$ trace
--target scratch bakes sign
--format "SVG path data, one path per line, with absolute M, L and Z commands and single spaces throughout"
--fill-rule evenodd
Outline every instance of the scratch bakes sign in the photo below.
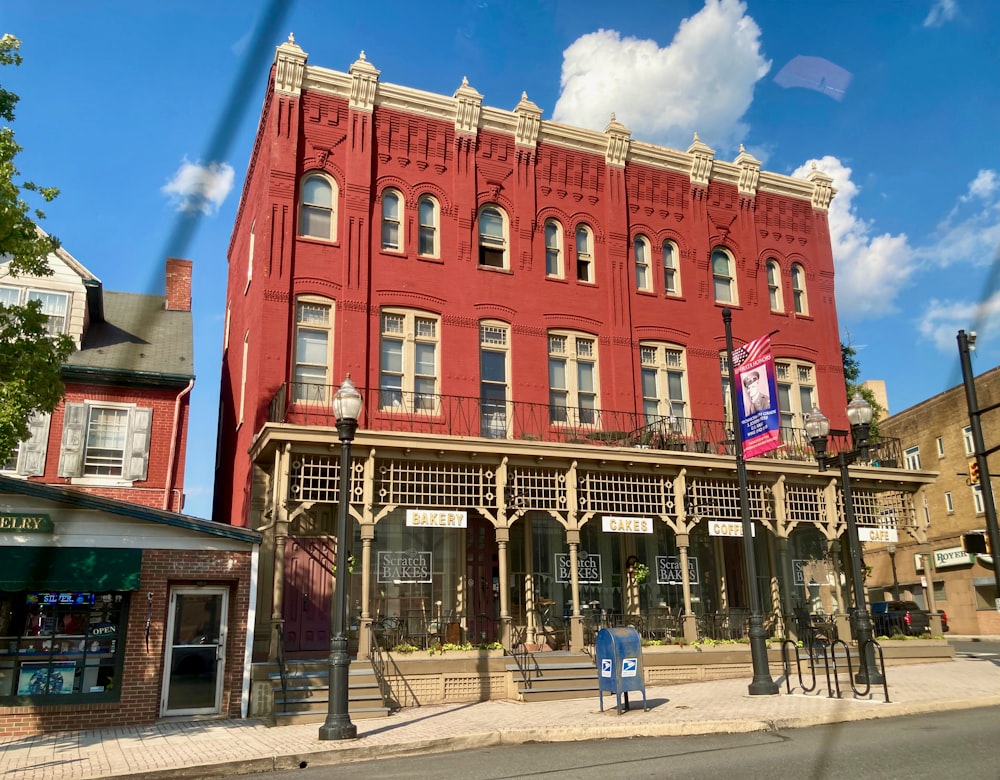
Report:
M 406 514 L 406 526 L 411 527 L 462 528 L 467 528 L 467 511 L 461 510 L 407 509 Z
M 50 516 L 46 514 L 8 514 L 0 514 L 0 532 L 13 533 L 52 533 L 54 529 Z
M 601 554 L 589 554 L 581 550 L 577 557 L 578 583 L 583 584 L 602 584 Z M 568 553 L 555 553 L 556 583 L 571 583 L 571 570 L 570 557 Z
M 430 583 L 432 579 L 432 551 L 378 551 L 376 565 L 376 579 L 378 583 Z
M 679 556 L 656 556 L 656 568 L 657 584 L 680 585 L 682 581 L 681 561 Z M 689 556 L 687 560 L 688 567 L 689 583 L 695 585 L 699 584 L 699 577 L 698 562 L 696 557 Z

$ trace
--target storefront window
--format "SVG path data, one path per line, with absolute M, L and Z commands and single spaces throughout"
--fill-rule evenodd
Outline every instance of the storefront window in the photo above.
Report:
M 0 593 L 0 700 L 12 697 L 30 697 L 35 700 L 63 703 L 66 697 L 77 695 L 103 699 L 116 698 L 124 648 L 124 632 L 129 594 L 118 592 L 105 593 L 20 591 Z

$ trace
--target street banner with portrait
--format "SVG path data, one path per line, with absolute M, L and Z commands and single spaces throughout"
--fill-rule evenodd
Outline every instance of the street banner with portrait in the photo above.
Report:
M 748 458 L 764 454 L 781 446 L 780 417 L 778 410 L 774 365 L 769 336 L 765 336 L 733 351 L 734 379 L 738 391 L 739 407 L 739 422 L 744 456 Z

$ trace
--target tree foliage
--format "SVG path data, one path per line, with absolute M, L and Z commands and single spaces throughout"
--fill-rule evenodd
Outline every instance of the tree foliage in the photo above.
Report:
M 841 343 L 842 359 L 844 369 L 846 397 L 848 404 L 855 394 L 860 394 L 872 407 L 873 411 L 870 432 L 870 439 L 878 440 L 878 422 L 886 410 L 879 404 L 873 391 L 861 383 L 861 368 L 856 349 L 848 342 Z
M 50 336 L 46 329 L 46 320 L 39 301 L 23 302 L 0 304 L 0 461 L 20 441 L 28 436 L 27 420 L 34 412 L 51 412 L 59 402 L 64 391 L 59 368 L 74 348 L 73 340 L 66 335 Z M 46 258 L 60 247 L 58 240 L 42 231 L 36 224 L 46 216 L 41 209 L 30 205 L 26 198 L 48 203 L 58 195 L 58 189 L 38 185 L 22 178 L 14 160 L 23 149 L 17 143 L 11 126 L 19 96 L 0 86 L 0 118 L 4 123 L 0 131 L 0 281 L 21 276 L 42 277 L 53 274 Z M 0 66 L 18 66 L 23 62 L 19 52 L 20 40 L 6 33 L 0 40 Z

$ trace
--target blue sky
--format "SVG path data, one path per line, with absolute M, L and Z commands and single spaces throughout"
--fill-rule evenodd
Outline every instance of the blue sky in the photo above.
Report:
M 602 130 L 612 110 L 636 139 L 686 150 L 695 132 L 724 160 L 733 160 L 741 143 L 769 170 L 794 175 L 814 163 L 834 177 L 839 193 L 830 212 L 842 339 L 856 346 L 865 377 L 886 380 L 891 411 L 898 411 L 961 382 L 955 336 L 959 328 L 979 331 L 974 367 L 977 374 L 1000 363 L 1000 141 L 1000 5 L 993 0 L 628 0 L 446 0 L 343 5 L 326 0 L 214 2 L 4 0 L 1 30 L 22 39 L 23 66 L 1 70 L 4 86 L 22 96 L 14 125 L 24 177 L 62 189 L 42 225 L 111 290 L 162 293 L 164 258 L 173 255 L 193 260 L 196 363 L 186 476 L 188 514 L 210 515 L 225 295 L 227 246 L 275 47 L 293 33 L 312 64 L 345 71 L 363 50 L 384 81 L 451 95 L 466 76 L 489 105 L 512 110 L 524 90 L 548 118 Z

